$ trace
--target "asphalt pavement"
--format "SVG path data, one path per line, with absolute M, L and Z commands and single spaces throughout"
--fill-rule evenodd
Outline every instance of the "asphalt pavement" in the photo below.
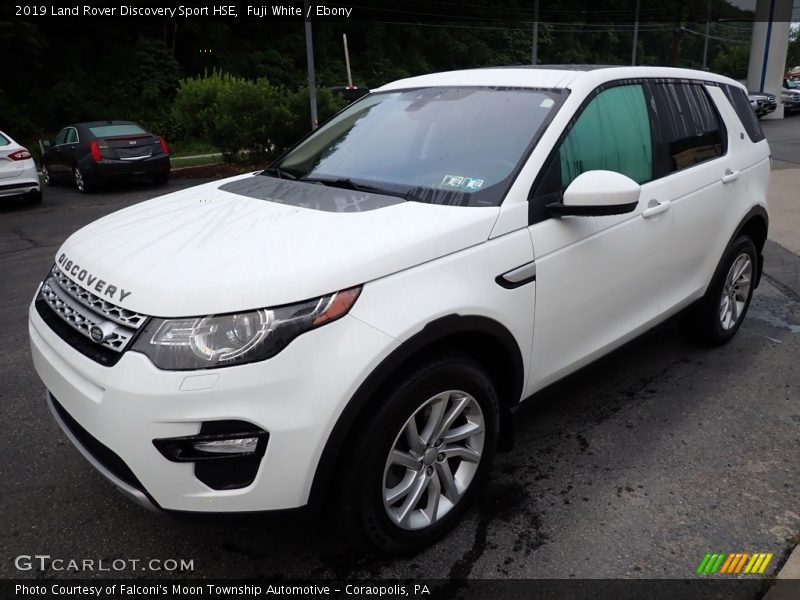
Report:
M 493 476 L 479 502 L 456 529 L 433 547 L 408 559 L 387 559 L 351 548 L 345 539 L 332 536 L 325 520 L 308 524 L 245 522 L 201 523 L 150 513 L 129 502 L 87 464 L 54 423 L 44 402 L 44 389 L 34 372 L 29 355 L 26 315 L 30 299 L 63 240 L 77 228 L 116 209 L 199 182 L 174 180 L 164 189 L 143 185 L 125 186 L 86 196 L 67 188 L 49 188 L 40 206 L 5 203 L 0 209 L 0 326 L 6 341 L 0 357 L 0 457 L 0 577 L 110 576 L 106 573 L 18 571 L 13 562 L 18 555 L 44 554 L 67 559 L 193 559 L 194 570 L 168 575 L 182 577 L 352 578 L 359 577 L 446 578 L 690 578 L 706 552 L 770 552 L 776 554 L 765 575 L 773 574 L 800 538 L 800 368 L 800 257 L 778 244 L 768 243 L 766 272 L 741 331 L 728 346 L 711 350 L 694 347 L 668 322 L 536 398 L 517 420 L 515 449 L 498 457 Z M 787 162 L 800 159 L 790 139 L 773 147 Z M 131 577 L 164 575 L 128 569 L 110 574 Z M 786 131 L 769 123 L 766 133 Z

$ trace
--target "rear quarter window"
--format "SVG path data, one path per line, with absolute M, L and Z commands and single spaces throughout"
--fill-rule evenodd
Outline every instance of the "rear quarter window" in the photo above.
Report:
M 1 133 L 0 134 L 0 146 L 5 146 L 10 144 L 10 140 L 7 138 Z
M 732 85 L 722 85 L 722 89 L 734 109 L 746 132 L 751 141 L 755 143 L 762 141 L 765 137 L 759 122 L 751 106 L 748 98 L 746 92 L 742 89 Z

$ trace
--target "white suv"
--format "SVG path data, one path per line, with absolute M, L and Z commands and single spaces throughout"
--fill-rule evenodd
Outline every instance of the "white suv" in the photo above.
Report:
M 350 526 L 386 552 L 410 551 L 430 542 L 455 523 L 489 472 L 495 450 L 504 443 L 515 408 L 527 397 L 681 311 L 695 336 L 716 345 L 737 333 L 761 273 L 761 252 L 767 233 L 768 147 L 740 83 L 710 73 L 650 67 L 578 69 L 559 67 L 482 69 L 429 75 L 390 83 L 344 109 L 265 171 L 201 185 L 121 210 L 83 228 L 64 242 L 29 311 L 33 359 L 55 418 L 85 457 L 132 499 L 162 510 L 216 513 L 324 507 L 337 498 Z

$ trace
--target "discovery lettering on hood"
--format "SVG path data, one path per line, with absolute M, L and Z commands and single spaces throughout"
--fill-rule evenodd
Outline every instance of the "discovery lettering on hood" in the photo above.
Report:
M 132 293 L 114 285 L 108 283 L 104 280 L 90 273 L 63 253 L 58 257 L 57 262 L 62 271 L 82 283 L 85 283 L 87 288 L 102 295 L 114 299 L 117 292 L 119 292 L 118 301 L 122 302 Z

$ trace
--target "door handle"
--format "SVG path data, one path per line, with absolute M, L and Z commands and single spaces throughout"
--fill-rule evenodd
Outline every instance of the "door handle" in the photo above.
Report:
M 651 200 L 648 205 L 649 207 L 642 212 L 642 218 L 649 218 L 658 215 L 670 209 L 671 203 L 670 201 L 663 201 Z
M 736 170 L 727 169 L 721 179 L 722 183 L 726 184 L 735 181 L 740 176 L 740 171 Z

